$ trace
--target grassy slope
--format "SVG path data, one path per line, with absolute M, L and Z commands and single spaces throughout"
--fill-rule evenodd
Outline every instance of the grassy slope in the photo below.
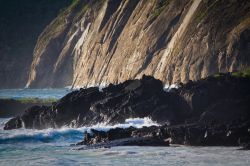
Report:
M 250 67 L 248 68 L 246 68 L 243 70 L 230 73 L 233 77 L 239 77 L 246 78 L 250 78 Z M 217 73 L 219 74 L 215 74 L 214 77 L 219 77 L 223 75 L 222 73 Z
M 30 107 L 37 105 L 51 105 L 52 102 L 56 102 L 58 100 L 54 98 L 41 99 L 35 98 L 29 98 L 15 99 L 11 99 L 5 98 L 7 99 L 0 99 L 0 118 L 7 117 L 11 117 L 23 114 L 25 110 L 29 108 Z

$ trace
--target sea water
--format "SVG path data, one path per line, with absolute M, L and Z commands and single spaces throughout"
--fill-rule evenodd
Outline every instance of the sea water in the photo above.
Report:
M 62 88 L 60 89 L 0 89 L 0 99 L 5 98 L 19 99 L 24 98 L 37 98 L 42 99 L 53 98 L 58 99 L 62 97 L 73 90 L 66 88 Z
M 90 131 L 90 127 L 75 128 L 48 129 L 42 130 L 20 129 L 7 131 L 3 130 L 3 125 L 8 119 L 0 118 L 0 165 L 5 165 L 9 166 L 18 165 L 94 165 L 129 165 L 171 165 L 175 166 L 190 165 L 208 166 L 215 165 L 233 166 L 238 165 L 246 166 L 250 165 L 250 151 L 237 150 L 237 147 L 198 147 L 184 146 L 158 147 L 144 147 L 134 146 L 118 147 L 84 150 L 72 150 L 75 148 L 71 145 L 82 140 L 84 131 Z M 118 124 L 114 126 L 102 126 L 101 124 L 91 127 L 100 130 L 108 130 L 115 127 L 124 127 L 133 126 L 139 128 L 143 126 L 158 125 L 147 118 L 141 119 L 137 118 L 135 119 L 129 119 L 123 124 Z
M 124 124 L 118 124 L 111 126 L 104 123 L 95 125 L 91 127 L 73 128 L 65 127 L 58 129 L 35 130 L 29 129 L 3 130 L 4 123 L 5 123 L 10 119 L 0 118 L 0 165 L 13 166 L 20 165 L 24 166 L 31 165 L 91 165 L 116 165 L 121 166 L 126 165 L 130 166 L 149 165 L 166 165 L 177 166 L 190 165 L 209 166 L 213 165 L 228 166 L 232 166 L 239 165 L 246 166 L 250 165 L 250 151 L 237 150 L 239 147 L 203 147 L 181 146 L 173 145 L 169 147 L 143 147 L 135 146 L 117 147 L 86 150 L 72 150 L 76 148 L 71 146 L 73 144 L 83 140 L 83 133 L 86 131 L 90 132 L 90 128 L 107 131 L 112 128 L 119 127 L 125 128 L 132 126 L 139 128 L 146 126 L 159 125 L 148 118 L 139 119 L 141 118 L 127 119 Z M 67 89 L 45 89 L 41 90 L 29 89 L 21 90 L 0 90 L 0 97 L 17 98 L 29 97 L 44 98 L 60 98 L 71 91 Z

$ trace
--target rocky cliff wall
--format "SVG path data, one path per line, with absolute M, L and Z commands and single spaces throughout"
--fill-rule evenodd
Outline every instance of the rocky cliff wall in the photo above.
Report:
M 250 60 L 250 1 L 242 0 L 122 0 L 104 0 L 100 1 L 80 0 L 76 0 L 47 27 L 40 36 L 35 48 L 33 61 L 30 69 L 29 78 L 27 82 L 27 87 L 62 87 L 70 85 L 74 87 L 82 87 L 100 85 L 111 83 L 119 83 L 125 80 L 142 77 L 143 74 L 151 75 L 163 81 L 164 83 L 169 84 L 191 80 L 197 80 L 219 72 L 224 72 L 240 70 L 250 65 Z

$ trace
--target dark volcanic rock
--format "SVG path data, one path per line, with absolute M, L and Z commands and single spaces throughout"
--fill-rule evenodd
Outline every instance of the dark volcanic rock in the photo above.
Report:
M 191 117 L 195 114 L 198 115 L 206 111 L 213 111 L 218 113 L 222 112 L 225 113 L 225 108 L 231 115 L 237 113 L 237 109 L 240 109 L 242 113 L 243 111 L 249 115 L 249 111 L 250 106 L 247 101 L 250 96 L 250 78 L 238 77 L 234 77 L 229 74 L 222 74 L 217 77 L 209 77 L 205 79 L 195 82 L 191 81 L 184 85 L 178 90 L 181 97 L 186 101 L 192 112 Z M 229 107 L 228 105 L 229 104 L 233 107 Z M 223 114 L 226 116 L 229 114 Z
M 169 146 L 169 139 L 168 141 L 169 136 L 165 131 L 164 133 L 163 128 L 155 126 L 150 126 L 152 127 L 144 127 L 139 129 L 132 127 L 127 128 L 123 129 L 124 128 L 118 128 L 112 129 L 106 132 L 103 131 L 91 130 L 92 134 L 93 135 L 87 138 L 89 139 L 83 139 L 85 140 L 76 144 L 77 145 L 85 145 L 88 147 L 79 148 L 78 150 L 106 147 L 119 146 Z
M 181 102 L 185 103 L 176 93 L 166 93 L 163 89 L 162 82 L 149 76 L 145 76 L 140 80 L 130 80 L 117 85 L 110 85 L 101 92 L 100 92 L 98 88 L 94 88 L 81 89 L 68 94 L 57 102 L 52 104 L 50 107 L 33 107 L 27 110 L 20 118 L 25 128 L 32 128 L 41 129 L 51 127 L 59 127 L 67 125 L 68 126 L 77 127 L 85 125 L 89 126 L 96 123 L 105 122 L 109 124 L 124 123 L 127 118 L 150 117 L 154 120 L 160 123 L 176 123 L 183 120 L 182 113 L 183 110 Z M 5 129 L 14 129 L 8 127 L 9 123 L 13 123 L 13 120 L 6 124 Z
M 51 127 L 55 128 L 67 125 L 72 127 L 87 126 L 102 122 L 109 124 L 123 123 L 128 118 L 149 117 L 161 124 L 161 127 L 156 127 L 146 128 L 138 130 L 134 128 L 124 129 L 113 129 L 104 134 L 97 131 L 92 132 L 98 134 L 103 138 L 110 140 L 129 138 L 137 132 L 139 137 L 147 135 L 153 135 L 160 132 L 163 139 L 171 138 L 172 143 L 194 145 L 224 145 L 226 146 L 239 145 L 239 141 L 249 137 L 250 123 L 250 85 L 250 78 L 233 77 L 229 74 L 225 74 L 218 77 L 211 77 L 195 82 L 190 82 L 181 86 L 179 89 L 168 92 L 163 91 L 162 82 L 149 76 L 145 76 L 140 80 L 129 80 L 117 85 L 111 85 L 103 89 L 101 93 L 98 88 L 92 88 L 82 89 L 70 93 L 57 102 L 52 104 L 52 106 L 36 106 L 29 109 L 21 116 L 10 120 L 5 126 L 5 130 L 23 127 L 41 129 Z M 249 143 L 245 141 L 242 145 L 246 146 Z
M 234 123 L 226 124 L 228 123 L 223 124 L 203 123 L 183 124 L 172 126 L 158 126 L 144 127 L 139 129 L 131 127 L 126 129 L 118 128 L 112 129 L 106 132 L 102 131 L 92 130 L 92 136 L 85 143 L 84 141 L 76 144 L 77 145 L 88 145 L 83 149 L 104 147 L 133 145 L 140 146 L 168 146 L 169 143 L 174 144 L 179 144 L 197 146 L 242 146 L 245 150 L 249 149 L 250 127 L 250 121 L 241 120 L 243 121 L 235 121 Z
M 5 130 L 17 129 L 22 127 L 22 122 L 20 118 L 21 117 L 16 117 L 12 119 L 8 121 L 9 122 L 5 124 L 4 129 Z
M 240 121 L 229 124 L 227 123 L 214 124 L 212 123 L 199 123 L 187 124 L 183 124 L 176 126 L 170 126 L 166 127 L 167 132 L 170 136 L 171 140 L 171 143 L 177 144 L 181 144 L 199 146 L 238 146 L 239 144 L 239 140 L 245 137 L 249 137 L 250 135 L 248 131 L 250 127 L 250 121 L 244 122 L 246 121 Z
M 27 110 L 23 115 L 10 120 L 6 124 L 4 130 L 13 129 L 23 127 L 41 129 L 51 127 L 55 128 L 65 126 L 77 127 L 84 126 L 90 126 L 94 124 L 104 122 L 108 124 L 124 123 L 127 118 L 139 118 L 149 117 L 163 126 L 155 127 L 157 126 L 139 129 L 134 128 L 122 129 L 113 129 L 106 132 L 91 130 L 99 138 L 97 142 L 104 139 L 111 141 L 122 139 L 119 143 L 132 145 L 163 145 L 166 139 L 171 140 L 171 143 L 193 145 L 207 145 L 211 146 L 215 145 L 234 146 L 241 145 L 247 149 L 249 142 L 244 140 L 250 137 L 250 78 L 233 77 L 229 74 L 225 74 L 218 77 L 211 77 L 195 82 L 190 82 L 181 86 L 179 89 L 167 92 L 163 91 L 162 82 L 149 76 L 145 76 L 140 80 L 129 80 L 117 85 L 110 85 L 101 91 L 97 88 L 93 88 L 81 89 L 70 93 L 50 106 L 34 106 Z M 127 139 L 135 136 L 141 139 Z M 146 141 L 143 137 L 147 137 Z

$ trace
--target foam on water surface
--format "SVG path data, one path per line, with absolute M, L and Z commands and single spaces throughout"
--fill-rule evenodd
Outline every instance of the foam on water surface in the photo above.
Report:
M 4 123 L 9 119 L 1 119 L 0 123 L 1 127 L 0 132 L 0 144 L 11 143 L 24 142 L 22 143 L 39 142 L 57 142 L 74 143 L 83 139 L 83 133 L 86 131 L 90 132 L 91 130 L 92 129 L 104 131 L 107 131 L 113 128 L 127 128 L 131 126 L 138 128 L 142 128 L 144 126 L 154 126 L 152 125 L 158 126 L 158 124 L 157 123 L 152 121 L 151 119 L 146 117 L 147 118 L 136 118 L 126 119 L 125 123 L 113 125 L 109 125 L 104 123 L 100 123 L 92 126 L 77 128 L 73 128 L 65 127 L 57 129 L 52 129 L 52 128 L 41 130 L 29 129 L 25 129 L 7 130 L 3 130 Z
M 88 165 L 121 165 L 119 166 L 128 165 L 143 165 L 162 165 L 185 166 L 191 165 L 208 166 L 221 166 L 249 165 L 250 161 L 249 157 L 250 151 L 240 151 L 235 147 L 192 147 L 188 146 L 162 147 L 138 147 L 136 146 L 106 148 L 81 151 L 74 151 L 70 145 L 71 143 L 75 143 L 82 139 L 83 133 L 85 130 L 89 131 L 91 127 L 100 130 L 109 130 L 110 128 L 121 127 L 127 127 L 131 125 L 135 127 L 158 125 L 148 118 L 135 118 L 133 119 L 127 119 L 124 124 L 118 124 L 113 126 L 109 126 L 105 124 L 99 124 L 90 127 L 74 128 L 49 129 L 41 130 L 32 130 L 22 129 L 5 131 L 2 129 L 5 122 L 9 119 L 0 119 L 0 165 L 8 166 L 17 165 Z

